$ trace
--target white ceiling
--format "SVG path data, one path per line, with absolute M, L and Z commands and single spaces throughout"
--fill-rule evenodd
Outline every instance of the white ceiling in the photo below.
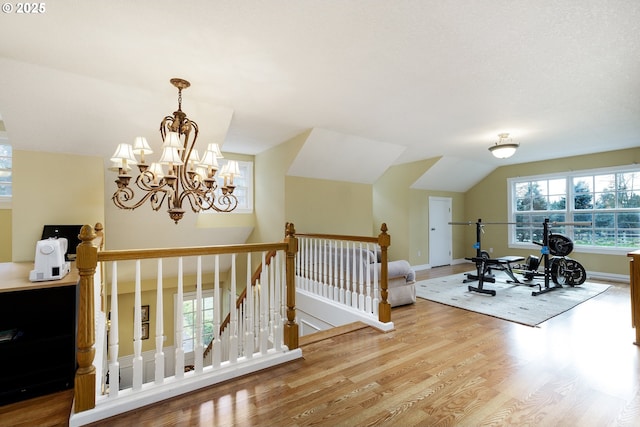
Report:
M 45 3 L 47 11 L 39 15 L 2 14 L 0 29 L 0 111 L 10 139 L 17 149 L 56 151 L 110 157 L 116 145 L 142 134 L 158 146 L 160 120 L 177 108 L 176 93 L 168 79 L 181 76 L 193 85 L 183 93 L 183 110 L 200 125 L 202 141 L 224 143 L 223 151 L 255 154 L 313 128 L 291 172 L 309 176 L 326 173 L 328 164 L 339 169 L 325 178 L 368 182 L 390 165 L 443 156 L 443 163 L 413 185 L 417 188 L 468 188 L 497 166 L 640 146 L 640 0 L 453 0 L 248 0 L 244 1 L 194 0 L 180 2 L 164 0 L 59 0 Z M 508 132 L 522 146 L 510 160 L 494 160 L 487 150 L 501 132 Z

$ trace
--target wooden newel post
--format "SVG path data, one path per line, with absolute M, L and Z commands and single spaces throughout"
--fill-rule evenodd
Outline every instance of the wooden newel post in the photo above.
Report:
M 296 294 L 295 275 L 295 259 L 298 248 L 298 240 L 295 236 L 295 229 L 293 223 L 287 223 L 285 227 L 285 241 L 288 245 L 286 253 L 286 306 L 287 321 L 284 327 L 284 342 L 290 350 L 295 349 L 299 347 L 299 332 L 297 323 L 295 321 L 295 298 Z
M 380 279 L 381 289 L 381 300 L 379 304 L 379 321 L 386 323 L 391 321 L 391 307 L 388 301 L 388 254 L 387 250 L 390 245 L 390 235 L 387 234 L 387 227 L 386 223 L 382 223 L 381 228 L 381 232 L 378 237 L 378 243 L 381 249 L 381 275 Z
M 77 357 L 78 367 L 75 377 L 74 386 L 75 402 L 74 409 L 76 413 L 95 408 L 96 380 L 96 371 L 93 363 L 95 354 L 94 299 L 93 291 L 94 287 L 93 282 L 97 264 L 97 248 L 92 243 L 96 236 L 91 226 L 85 224 L 81 229 L 79 237 L 81 241 L 77 248 L 77 255 L 76 266 L 79 272 L 79 298 L 77 344 Z

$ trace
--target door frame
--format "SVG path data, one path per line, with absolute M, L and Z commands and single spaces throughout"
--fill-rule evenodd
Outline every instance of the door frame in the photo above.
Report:
M 428 223 L 429 231 L 428 230 L 429 238 L 429 265 L 433 268 L 433 261 L 435 252 L 435 248 L 443 246 L 441 241 L 437 241 L 433 236 L 434 235 L 431 231 L 434 226 L 443 227 L 448 230 L 446 239 L 447 241 L 445 246 L 448 246 L 448 266 L 451 265 L 453 261 L 452 254 L 452 247 L 453 235 L 451 225 L 448 223 L 452 221 L 452 198 L 448 197 L 430 196 L 428 197 L 429 207 L 429 219 Z M 434 202 L 445 202 L 448 211 L 447 222 L 442 224 L 432 224 L 432 219 L 437 216 L 432 214 L 435 212 L 435 206 L 442 206 L 438 203 L 431 203 Z M 447 264 L 438 264 L 441 265 L 447 265 Z

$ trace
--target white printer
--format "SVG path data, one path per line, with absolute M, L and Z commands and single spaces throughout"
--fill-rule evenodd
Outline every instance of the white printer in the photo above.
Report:
M 35 265 L 29 276 L 29 280 L 33 282 L 42 281 L 59 280 L 65 277 L 70 271 L 70 262 L 65 261 L 65 256 L 68 246 L 68 242 L 66 238 L 48 238 L 37 242 L 35 257 Z

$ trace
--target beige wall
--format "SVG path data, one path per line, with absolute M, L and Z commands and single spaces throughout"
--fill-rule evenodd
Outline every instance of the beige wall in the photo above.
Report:
M 103 159 L 95 157 L 53 153 L 13 150 L 12 240 L 12 261 L 33 261 L 35 256 L 35 245 L 40 238 L 44 224 L 88 224 L 93 225 L 97 222 L 104 222 L 104 186 Z
M 636 164 L 640 163 L 640 148 L 635 148 L 597 154 L 521 164 L 517 165 L 500 167 L 466 193 L 465 198 L 465 220 L 475 221 L 479 218 L 486 222 L 508 222 L 507 199 L 507 179 L 511 177 L 526 176 L 555 173 L 574 170 L 584 170 L 618 166 Z M 613 255 L 589 254 L 574 251 L 571 256 L 583 264 L 587 271 L 628 275 L 628 261 L 625 254 Z M 527 256 L 530 254 L 539 255 L 539 251 L 519 250 L 508 248 L 508 227 L 499 225 L 491 226 L 487 225 L 482 240 L 483 249 L 494 247 L 494 256 L 511 255 Z M 474 254 L 472 246 L 475 239 L 475 230 L 468 229 L 466 234 L 465 253 L 467 257 Z
M 388 169 L 373 185 L 373 198 L 374 236 L 379 233 L 380 224 L 386 223 L 391 237 L 391 246 L 389 250 L 390 259 L 406 259 L 410 262 L 423 263 L 425 254 L 418 259 L 417 254 L 417 248 L 425 245 L 424 232 L 420 232 L 424 219 L 424 213 L 425 205 L 415 200 L 420 191 L 410 189 L 410 186 L 432 166 L 437 162 L 438 158 L 434 158 L 395 166 Z M 411 236 L 413 231 L 419 234 Z
M 287 176 L 285 180 L 285 207 L 286 217 L 295 224 L 297 231 L 303 233 L 315 233 L 340 234 L 362 236 L 371 236 L 373 220 L 372 211 L 372 185 Z
M 290 196 L 285 193 L 285 177 L 291 163 L 303 145 L 310 131 L 307 131 L 273 148 L 255 156 L 255 196 L 254 200 L 256 216 L 256 226 L 249 240 L 253 243 L 279 241 L 284 238 L 284 227 L 286 222 L 292 222 L 291 218 L 286 218 L 285 203 L 287 197 L 295 197 L 295 195 Z
M 450 198 L 452 203 L 452 221 L 459 222 L 464 220 L 464 210 L 465 200 L 464 193 L 423 190 L 410 190 L 410 204 L 409 257 L 407 258 L 411 265 L 416 266 L 423 266 L 430 263 L 429 256 L 429 197 Z M 465 242 L 464 235 L 464 230 L 457 227 L 452 227 L 452 256 L 453 260 L 465 257 L 463 247 Z
M 12 262 L 12 209 L 0 209 L 0 262 Z

